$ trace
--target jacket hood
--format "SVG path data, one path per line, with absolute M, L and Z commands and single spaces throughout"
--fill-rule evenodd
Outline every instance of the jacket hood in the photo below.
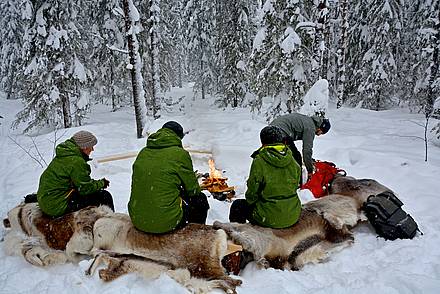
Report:
M 80 149 L 76 144 L 73 139 L 69 139 L 64 142 L 59 144 L 56 148 L 56 152 L 55 150 L 56 157 L 78 156 L 82 156 L 86 160 L 88 160 L 88 156 L 82 153 Z
M 157 132 L 150 135 L 147 140 L 147 148 L 157 149 L 171 147 L 171 146 L 175 146 L 182 147 L 182 142 L 181 140 L 176 133 L 171 130 L 166 128 L 162 128 L 157 131 Z
M 324 118 L 319 116 L 314 115 L 314 116 L 311 117 L 314 123 L 316 128 L 319 128 L 323 122 Z
M 272 145 L 268 145 L 261 148 L 257 151 L 259 156 L 265 161 L 270 164 L 276 167 L 284 167 L 288 165 L 293 163 L 293 157 L 290 149 L 286 145 L 282 144 L 274 144 Z

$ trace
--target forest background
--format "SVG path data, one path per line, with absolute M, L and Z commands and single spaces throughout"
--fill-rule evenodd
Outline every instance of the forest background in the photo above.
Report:
M 171 106 L 182 103 L 183 98 L 172 98 L 166 94 L 172 87 L 180 87 L 189 81 L 194 83 L 195 99 L 205 99 L 207 95 L 214 98 L 218 107 L 248 108 L 265 116 L 268 120 L 280 114 L 296 111 L 304 104 L 303 96 L 316 81 L 324 79 L 328 80 L 330 97 L 338 106 L 356 106 L 374 110 L 382 110 L 400 106 L 425 115 L 427 131 L 439 135 L 439 123 L 428 129 L 428 119 L 439 116 L 439 80 L 440 16 L 439 1 L 435 0 L 342 0 L 338 1 L 268 0 L 264 1 L 246 0 L 227 1 L 217 0 L 151 0 L 147 1 L 127 0 L 2 0 L 0 6 L 0 90 L 6 93 L 7 99 L 23 99 L 23 109 L 18 114 L 14 125 L 24 124 L 26 133 L 50 131 L 84 124 L 90 115 L 91 104 L 110 104 L 113 111 L 126 106 L 135 106 L 138 137 L 142 137 L 148 124 Z

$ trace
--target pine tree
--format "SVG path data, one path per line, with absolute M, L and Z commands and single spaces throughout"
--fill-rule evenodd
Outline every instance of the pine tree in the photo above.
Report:
M 354 74 L 349 76 L 356 76 L 354 81 L 358 83 L 357 89 L 353 89 L 354 99 L 354 104 L 362 100 L 362 106 L 369 109 L 380 110 L 389 107 L 392 103 L 392 99 L 396 92 L 397 73 L 398 71 L 396 60 L 398 53 L 398 49 L 400 45 L 404 5 L 401 0 L 387 0 L 383 1 L 373 0 L 364 1 L 360 1 L 354 10 L 356 23 L 354 32 L 352 31 L 350 50 L 359 50 L 353 58 L 352 63 Z M 357 47 L 354 43 L 358 43 Z
M 5 0 L 0 2 L 0 89 L 7 93 L 7 99 L 13 98 L 16 85 L 17 72 L 19 68 L 23 63 L 22 56 L 23 39 L 29 27 L 30 20 L 32 17 L 32 3 L 27 0 Z
M 348 23 L 348 16 L 349 0 L 339 0 L 341 14 L 340 21 L 341 25 L 340 27 L 340 31 L 337 53 L 337 64 L 338 68 L 337 83 L 337 108 L 341 108 L 346 98 L 345 86 L 346 80 L 346 63 L 347 45 Z
M 84 10 L 81 16 L 84 22 L 87 23 L 90 30 L 87 35 L 89 37 L 82 40 L 88 43 L 89 50 L 87 51 L 89 68 L 92 76 L 89 91 L 94 98 L 99 102 L 107 104 L 110 102 L 113 111 L 117 110 L 119 107 L 130 104 L 131 100 L 126 97 L 131 97 L 131 92 L 127 86 L 130 81 L 127 73 L 126 66 L 128 59 L 128 53 L 125 44 L 126 42 L 124 16 L 120 0 L 101 0 L 97 3 L 92 0 L 90 8 L 88 13 Z
M 236 107 L 241 105 L 247 92 L 249 91 L 248 78 L 246 65 L 248 56 L 250 55 L 250 51 L 252 39 L 253 27 L 251 20 L 251 14 L 252 8 L 247 6 L 248 1 L 235 1 L 224 3 L 222 15 L 228 15 L 228 18 L 222 17 L 223 29 L 219 34 L 219 50 L 217 50 L 217 60 L 220 71 L 218 81 L 218 93 L 223 98 L 219 101 L 221 106 L 229 106 Z
M 143 87 L 142 66 L 139 50 L 139 44 L 137 39 L 137 35 L 140 29 L 137 24 L 138 24 L 140 19 L 138 11 L 131 0 L 123 0 L 123 5 L 127 36 L 127 45 L 129 53 L 130 63 L 129 65 L 131 76 L 133 92 L 133 99 L 135 111 L 137 135 L 138 138 L 143 137 L 143 132 L 146 125 L 146 116 L 147 112 L 145 102 L 145 92 Z
M 214 43 L 214 38 L 213 34 L 215 26 L 215 2 L 207 0 L 188 0 L 185 4 L 184 13 L 186 21 L 186 46 L 190 78 L 195 82 L 194 89 L 197 93 L 201 93 L 201 98 L 205 99 L 207 93 L 212 93 L 214 90 L 216 76 L 214 70 L 215 64 L 213 54 Z
M 20 72 L 19 81 L 19 93 L 24 100 L 26 106 L 17 116 L 16 125 L 22 122 L 29 121 L 26 132 L 36 127 L 47 126 L 67 128 L 81 123 L 87 109 L 88 102 L 81 92 L 82 87 L 88 80 L 87 70 L 81 57 L 84 56 L 81 40 L 83 33 L 83 29 L 76 20 L 81 9 L 81 3 L 71 3 L 67 1 L 46 0 L 46 1 L 34 1 L 35 13 L 28 38 L 23 46 L 30 49 L 26 51 L 25 59 L 26 67 Z
M 301 13 L 301 6 L 299 1 L 293 0 L 286 1 L 274 0 L 267 0 L 262 7 L 262 18 L 260 28 L 254 39 L 253 46 L 253 50 L 250 58 L 250 62 L 252 77 L 251 81 L 253 90 L 259 98 L 257 104 L 261 105 L 263 97 L 267 96 L 275 98 L 273 105 L 268 109 L 266 114 L 269 118 L 284 112 L 291 112 L 299 108 L 302 104 L 302 98 L 308 75 L 310 74 L 310 61 L 311 57 L 306 52 L 306 48 L 310 48 L 311 41 L 306 34 L 306 30 L 298 29 L 298 24 L 306 20 Z

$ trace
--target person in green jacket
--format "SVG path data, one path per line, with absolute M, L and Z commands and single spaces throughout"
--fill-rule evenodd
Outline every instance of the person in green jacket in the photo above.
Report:
M 298 113 L 292 113 L 280 116 L 273 120 L 270 124 L 271 125 L 279 127 L 283 132 L 283 142 L 291 149 L 294 158 L 301 167 L 303 159 L 307 171 L 309 179 L 314 171 L 313 154 L 313 143 L 315 136 L 319 136 L 327 133 L 331 127 L 330 122 L 328 119 L 318 116 L 308 116 Z M 302 156 L 296 147 L 294 141 L 298 140 L 302 140 Z
M 160 129 L 148 137 L 146 146 L 139 153 L 133 165 L 133 169 L 130 199 L 128 205 L 128 211 L 133 224 L 139 230 L 149 233 L 166 233 L 184 227 L 188 222 L 205 224 L 209 207 L 206 196 L 202 193 L 195 173 L 190 155 L 182 146 L 182 141 L 184 134 L 182 126 L 174 121 L 169 121 Z
M 97 143 L 96 137 L 91 133 L 87 131 L 80 131 L 72 135 L 74 136 L 56 147 L 56 155 L 40 177 L 37 199 L 40 209 L 46 214 L 53 217 L 58 217 L 88 206 L 108 205 L 114 211 L 114 206 L 112 197 L 110 193 L 104 189 L 109 186 L 109 181 L 105 178 L 98 180 L 91 179 L 90 175 L 91 171 L 90 167 L 86 162 L 90 160 L 89 156 Z
M 295 161 L 290 150 L 286 145 L 282 143 L 283 137 L 282 131 L 277 126 L 267 126 L 261 130 L 260 135 L 262 146 L 252 154 L 253 160 L 249 177 L 247 181 L 247 190 L 245 194 L 245 199 L 239 199 L 234 201 L 230 210 L 229 221 L 234 222 L 245 223 L 247 219 L 251 223 L 257 225 L 276 229 L 290 227 L 298 221 L 301 210 L 301 203 L 297 195 L 297 191 L 299 184 L 301 171 L 300 167 Z

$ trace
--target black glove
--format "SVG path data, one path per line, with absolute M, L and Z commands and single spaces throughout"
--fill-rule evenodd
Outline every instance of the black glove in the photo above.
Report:
M 110 183 L 109 180 L 108 180 L 105 178 L 101 179 L 104 181 L 104 187 L 102 188 L 107 189 L 105 188 L 109 187 Z

